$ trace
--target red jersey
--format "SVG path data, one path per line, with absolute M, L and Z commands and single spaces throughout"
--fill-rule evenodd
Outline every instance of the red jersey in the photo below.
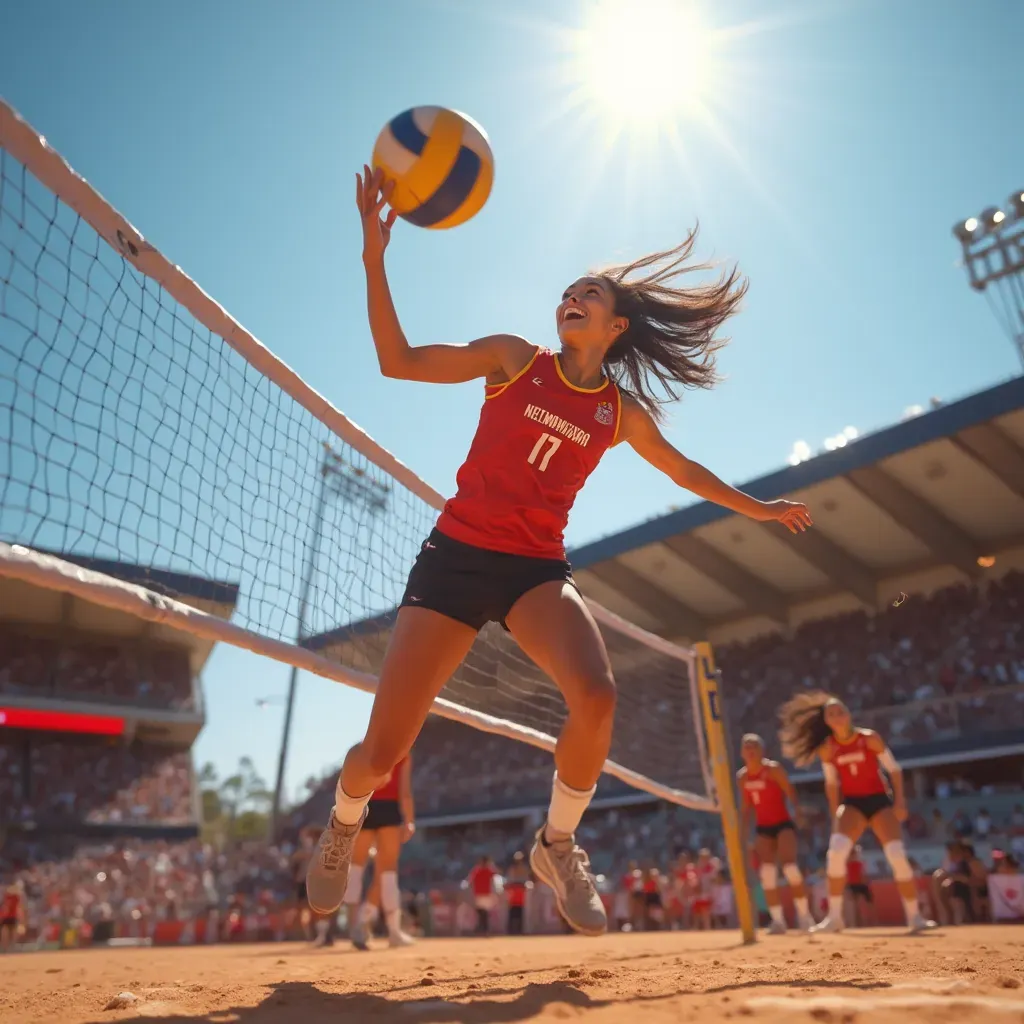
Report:
M 495 870 L 489 866 L 477 864 L 471 870 L 468 877 L 469 885 L 475 897 L 492 895 L 493 890 L 493 880 L 496 874 Z
M 566 381 L 556 353 L 539 348 L 527 365 L 508 383 L 485 386 L 485 398 L 477 430 L 467 457 L 457 475 L 457 493 L 446 504 L 436 526 L 440 532 L 460 542 L 490 550 L 531 557 L 565 559 L 563 534 L 577 494 L 617 435 L 622 403 L 617 386 L 607 378 L 597 389 L 581 389 Z
M 831 760 L 839 774 L 841 794 L 845 797 L 863 797 L 888 793 L 888 787 L 882 775 L 877 754 L 868 747 L 868 734 L 861 730 L 857 730 L 852 740 L 842 744 L 833 737 L 827 739 L 824 746 L 830 752 Z
M 0 922 L 19 919 L 20 913 L 21 898 L 19 893 L 15 892 L 5 892 L 0 903 Z
M 790 820 L 790 814 L 787 806 L 785 793 L 779 783 L 770 774 L 770 763 L 766 762 L 756 774 L 746 769 L 741 773 L 741 787 L 745 801 L 754 809 L 756 825 L 760 827 L 771 827 Z
M 403 768 L 408 758 L 404 758 L 395 766 L 387 781 L 374 791 L 371 797 L 371 801 L 397 801 L 399 798 L 399 782 Z

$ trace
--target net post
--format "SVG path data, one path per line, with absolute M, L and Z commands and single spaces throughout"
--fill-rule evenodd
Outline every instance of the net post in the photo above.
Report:
M 756 926 L 739 815 L 735 799 L 734 781 L 727 739 L 721 707 L 721 697 L 712 648 L 708 642 L 697 642 L 695 646 L 695 661 L 696 677 L 719 811 L 721 816 L 727 858 L 734 891 L 739 922 L 745 944 L 754 943 L 756 936 Z

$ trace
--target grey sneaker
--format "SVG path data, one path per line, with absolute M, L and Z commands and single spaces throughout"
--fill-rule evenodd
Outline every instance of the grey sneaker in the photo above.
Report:
M 353 826 L 346 826 L 336 822 L 333 807 L 329 823 L 320 837 L 307 869 L 306 880 L 307 897 L 310 908 L 318 914 L 327 915 L 336 913 L 342 904 L 347 885 L 354 844 L 366 815 L 365 808 L 359 823 Z
M 545 842 L 543 825 L 536 835 L 530 854 L 531 868 L 538 878 L 552 889 L 559 912 L 568 925 L 578 933 L 594 936 L 607 932 L 607 914 L 597 891 L 587 855 L 575 842 L 573 837 L 551 843 Z

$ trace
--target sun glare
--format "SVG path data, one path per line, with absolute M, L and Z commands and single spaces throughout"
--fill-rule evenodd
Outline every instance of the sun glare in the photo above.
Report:
M 715 34 L 703 26 L 694 0 L 595 0 L 583 27 L 576 34 L 573 46 L 575 85 L 617 133 L 664 129 L 685 116 L 701 112 L 715 86 Z

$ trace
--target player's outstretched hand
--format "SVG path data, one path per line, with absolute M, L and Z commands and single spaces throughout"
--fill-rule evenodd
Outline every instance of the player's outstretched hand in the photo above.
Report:
M 814 524 L 809 510 L 805 504 L 798 502 L 793 502 L 782 499 L 764 503 L 763 508 L 765 513 L 763 521 L 777 521 L 783 524 L 794 534 L 801 533 Z
M 383 218 L 381 215 L 394 190 L 394 181 L 386 180 L 383 173 L 379 168 L 371 171 L 369 165 L 364 165 L 362 175 L 356 173 L 356 200 L 363 227 L 363 261 L 381 259 L 390 239 L 391 231 L 397 216 L 396 210 L 390 209 Z

